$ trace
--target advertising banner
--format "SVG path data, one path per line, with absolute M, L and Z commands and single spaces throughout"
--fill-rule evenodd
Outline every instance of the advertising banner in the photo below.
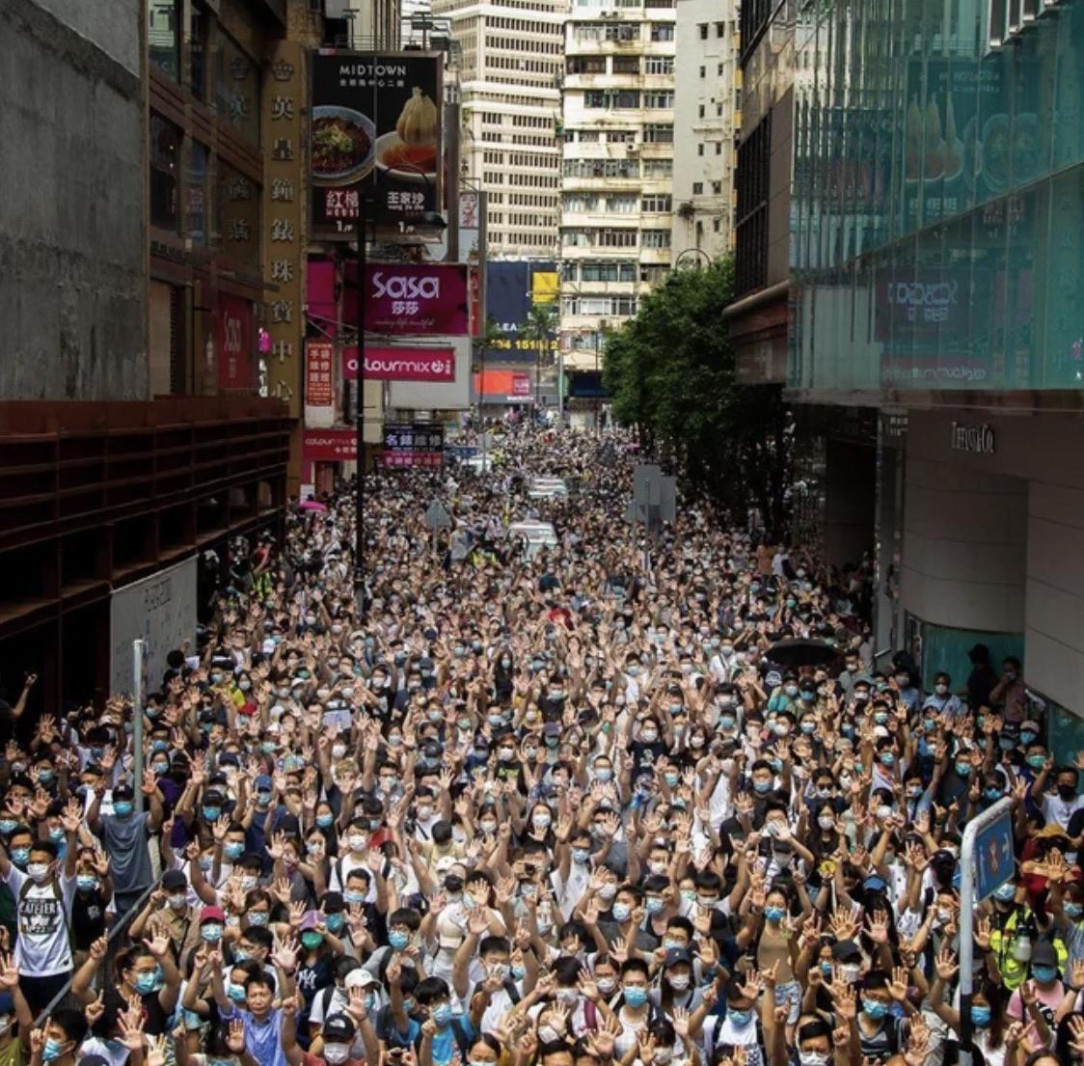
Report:
M 437 211 L 441 203 L 442 111 L 441 57 L 425 53 L 354 53 L 320 52 L 313 57 L 313 74 L 310 164 L 312 194 L 312 235 L 319 239 L 353 234 L 363 202 L 377 225 L 392 225 L 412 214 Z
M 365 270 L 366 332 L 399 335 L 467 335 L 469 324 L 467 266 L 458 264 L 381 264 L 368 264 Z
M 388 467 L 438 467 L 442 465 L 444 442 L 443 426 L 431 423 L 387 423 L 384 428 L 384 453 L 381 461 Z
M 218 385 L 220 390 L 249 389 L 253 386 L 253 334 L 254 320 L 251 302 L 241 298 L 224 294 L 219 297 L 217 323 Z
M 304 420 L 306 427 L 319 428 L 331 426 L 334 421 L 335 393 L 334 364 L 334 345 L 328 342 L 309 341 L 306 345 L 305 360 Z
M 423 410 L 466 410 L 470 404 L 472 342 L 466 336 L 449 339 L 455 355 L 455 379 L 447 382 L 425 381 L 392 381 L 388 388 L 388 402 L 390 407 L 416 411 Z
M 552 261 L 521 260 L 517 261 L 494 261 L 487 264 L 484 293 L 486 316 L 491 317 L 505 336 L 486 351 L 500 354 L 500 358 L 511 360 L 537 359 L 538 344 L 522 335 L 529 318 L 533 302 L 551 303 L 557 290 L 557 278 Z
M 354 461 L 357 457 L 357 444 L 356 431 L 352 429 L 326 429 L 324 430 L 305 430 L 302 442 L 302 456 L 305 461 Z
M 366 346 L 364 374 L 366 380 L 433 382 L 453 382 L 455 378 L 455 351 L 449 347 L 422 347 L 414 346 L 378 347 Z M 344 380 L 356 380 L 358 375 L 357 347 L 351 347 L 344 350 Z

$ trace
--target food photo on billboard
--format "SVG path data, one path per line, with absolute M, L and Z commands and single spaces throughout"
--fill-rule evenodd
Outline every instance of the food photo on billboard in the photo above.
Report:
M 394 227 L 409 216 L 439 210 L 442 149 L 442 89 L 440 57 L 423 53 L 355 53 L 326 50 L 314 56 L 310 148 L 313 234 L 319 238 L 350 236 L 355 231 L 362 206 L 372 211 L 376 226 Z

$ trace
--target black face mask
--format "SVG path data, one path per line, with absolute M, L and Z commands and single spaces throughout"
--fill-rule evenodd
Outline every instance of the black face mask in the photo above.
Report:
M 1075 784 L 1059 784 L 1057 787 L 1058 794 L 1063 800 L 1068 801 L 1072 800 L 1077 795 L 1077 788 Z
M 461 892 L 463 888 L 463 879 L 457 875 L 450 875 L 445 878 L 444 885 L 445 889 L 453 895 Z

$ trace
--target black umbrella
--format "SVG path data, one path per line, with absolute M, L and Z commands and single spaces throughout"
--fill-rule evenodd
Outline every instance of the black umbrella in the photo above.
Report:
M 778 641 L 769 648 L 766 655 L 770 662 L 783 666 L 815 666 L 827 664 L 836 658 L 839 654 L 837 647 L 825 641 L 799 638 L 789 638 Z

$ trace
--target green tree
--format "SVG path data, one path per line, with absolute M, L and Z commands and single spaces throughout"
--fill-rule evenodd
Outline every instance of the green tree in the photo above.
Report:
M 540 397 L 541 367 L 547 362 L 557 325 L 556 306 L 552 303 L 541 303 L 533 302 L 522 331 L 524 337 L 535 344 L 538 350 L 535 377 L 535 404 L 540 407 Z
M 786 517 L 785 494 L 791 478 L 791 419 L 779 386 L 744 386 L 737 381 L 735 358 L 721 314 L 733 297 L 733 264 L 728 258 L 703 269 L 672 271 L 664 282 L 642 301 L 638 315 L 606 338 L 603 362 L 604 381 L 613 399 L 613 413 L 616 421 L 636 428 L 642 447 L 673 465 L 689 489 L 712 499 L 738 522 L 750 505 L 758 507 L 772 539 L 785 534 Z
M 488 353 L 495 349 L 506 340 L 506 335 L 491 314 L 487 315 L 484 322 L 482 335 L 474 339 L 473 346 L 474 352 L 473 371 L 478 372 L 483 369 Z

